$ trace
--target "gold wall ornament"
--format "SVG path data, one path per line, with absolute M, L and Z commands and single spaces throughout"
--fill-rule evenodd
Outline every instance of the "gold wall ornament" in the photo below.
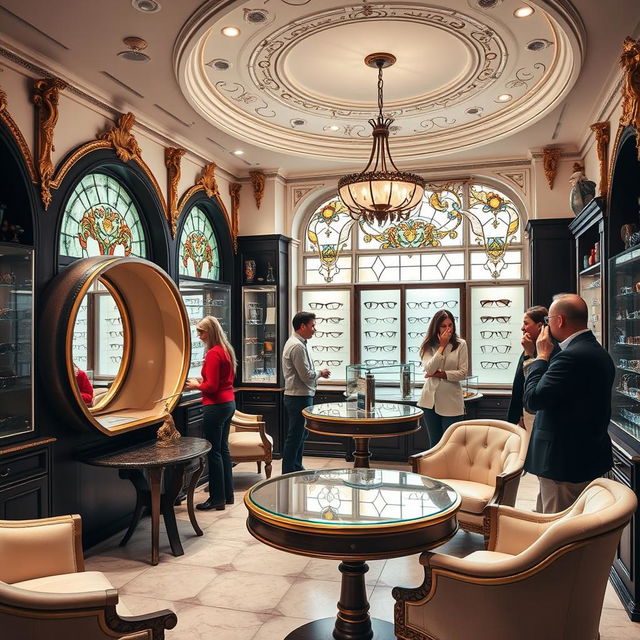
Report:
M 620 58 L 620 65 L 624 74 L 624 78 L 621 91 L 623 100 L 622 107 L 622 114 L 620 120 L 621 127 L 625 127 L 630 125 L 634 127 L 636 131 L 636 145 L 638 152 L 638 157 L 640 160 L 640 40 L 635 40 L 628 36 L 624 41 L 623 46 L 623 51 Z
M 596 147 L 599 163 L 600 180 L 599 183 L 599 196 L 606 196 L 608 189 L 608 149 L 610 138 L 610 125 L 609 121 L 601 121 L 591 125 L 590 128 L 595 134 L 596 138 Z
M 215 197 L 220 198 L 219 190 L 215 176 L 215 170 L 217 165 L 213 162 L 207 164 L 204 168 L 200 179 L 196 181 L 196 185 L 201 185 L 208 197 L 213 198 Z
M 545 147 L 543 150 L 543 169 L 551 191 L 553 188 L 558 169 L 558 164 L 561 153 L 561 148 L 557 147 Z
M 59 92 L 69 86 L 65 82 L 57 78 L 35 79 L 33 86 L 32 101 L 36 107 L 37 121 L 37 145 L 38 169 L 41 191 L 41 198 L 46 211 L 51 201 L 51 182 L 54 171 L 51 155 L 55 148 L 53 142 L 54 131 L 58 118 L 58 106 Z
M 229 193 L 231 197 L 231 232 L 234 248 L 234 253 L 237 253 L 238 247 L 237 242 L 239 221 L 240 192 L 242 185 L 239 183 L 230 183 L 229 188 Z
M 23 157 L 32 183 L 37 184 L 38 178 L 30 148 L 18 126 L 10 114 L 8 108 L 8 100 L 6 92 L 0 88 L 0 121 L 4 124 L 15 141 Z
M 125 163 L 135 158 L 141 158 L 141 150 L 133 134 L 131 133 L 131 129 L 135 123 L 135 115 L 129 112 L 120 116 L 117 125 L 113 127 L 108 131 L 98 135 L 98 139 L 108 141 L 113 147 L 119 159 Z
M 253 187 L 254 195 L 257 208 L 260 209 L 262 199 L 264 194 L 265 184 L 265 176 L 263 172 L 259 171 L 250 171 L 249 174 L 251 183 Z
M 168 220 L 171 229 L 172 237 L 175 237 L 177 229 L 178 209 L 178 185 L 181 174 L 181 160 L 187 150 L 181 148 L 165 147 L 165 164 L 167 168 L 168 184 L 167 210 L 168 216 Z

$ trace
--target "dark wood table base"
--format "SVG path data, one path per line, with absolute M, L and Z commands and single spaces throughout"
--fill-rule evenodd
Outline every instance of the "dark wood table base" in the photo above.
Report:
M 371 457 L 371 453 L 369 449 L 369 437 L 354 437 L 355 447 L 355 451 L 353 452 L 354 468 L 369 468 L 370 466 L 369 462 Z
M 326 618 L 303 625 L 286 636 L 285 640 L 333 640 L 347 638 L 351 640 L 371 639 L 376 640 L 396 640 L 396 636 L 394 632 L 394 626 L 392 623 L 377 619 L 371 619 L 371 635 L 361 636 L 362 635 L 350 636 L 337 636 L 333 635 L 335 625 L 336 621 L 335 618 Z

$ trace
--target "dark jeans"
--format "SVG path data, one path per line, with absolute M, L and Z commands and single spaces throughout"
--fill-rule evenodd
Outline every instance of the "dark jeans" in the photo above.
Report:
M 208 454 L 209 494 L 213 503 L 217 505 L 232 501 L 234 497 L 233 490 L 232 465 L 228 445 L 228 439 L 232 417 L 236 407 L 235 401 L 226 403 L 207 405 L 203 405 L 203 416 L 204 434 L 207 440 L 211 443 L 212 447 Z
M 284 395 L 284 405 L 286 409 L 288 417 L 288 429 L 283 451 L 282 473 L 288 473 L 303 470 L 302 462 L 304 445 L 307 436 L 307 432 L 305 428 L 305 419 L 301 413 L 303 409 L 313 404 L 313 396 L 294 396 Z
M 454 416 L 441 416 L 432 409 L 421 407 L 424 413 L 429 439 L 429 448 L 433 448 L 440 440 L 444 432 L 450 425 L 464 419 L 464 415 Z

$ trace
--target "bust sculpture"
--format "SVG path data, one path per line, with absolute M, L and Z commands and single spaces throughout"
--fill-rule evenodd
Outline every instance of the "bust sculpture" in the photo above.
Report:
M 578 215 L 582 210 L 595 196 L 595 191 L 596 187 L 595 182 L 588 180 L 584 173 L 584 167 L 578 163 L 574 163 L 573 168 L 573 172 L 569 180 L 572 187 L 570 194 L 570 205 L 575 215 Z

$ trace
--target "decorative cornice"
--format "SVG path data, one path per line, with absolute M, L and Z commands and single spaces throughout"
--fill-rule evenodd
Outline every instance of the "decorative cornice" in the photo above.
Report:
M 325 184 L 321 182 L 321 184 L 310 186 L 297 187 L 292 190 L 292 201 L 293 207 L 296 207 L 302 198 L 307 194 L 314 190 L 324 188 Z
M 239 221 L 240 192 L 242 185 L 239 183 L 229 183 L 229 193 L 231 197 L 231 231 L 234 249 L 234 253 L 237 253 L 238 247 L 237 242 Z
M 33 184 L 38 184 L 38 179 L 37 174 L 30 149 L 23 135 L 18 126 L 11 116 L 8 109 L 8 101 L 6 92 L 0 89 L 0 121 L 2 121 L 15 141 L 22 155 L 28 170 L 30 178 Z
M 508 172 L 496 172 L 496 175 L 505 179 L 516 185 L 522 192 L 525 196 L 527 193 L 527 187 L 526 174 L 524 171 L 512 172 L 506 171 Z
M 51 182 L 54 172 L 54 167 L 51 155 L 55 148 L 53 142 L 54 132 L 58 117 L 58 106 L 59 92 L 67 88 L 67 83 L 57 78 L 46 78 L 33 81 L 32 101 L 36 107 L 37 123 L 37 143 L 38 169 L 41 192 L 41 198 L 46 211 L 51 201 Z
M 178 210 L 178 198 L 177 194 L 178 190 L 178 185 L 181 174 L 181 160 L 186 152 L 185 149 L 173 147 L 165 147 L 165 164 L 167 168 L 168 186 L 167 205 L 168 221 L 170 225 L 172 236 L 175 238 L 177 228 Z
M 595 133 L 596 141 L 596 147 L 599 164 L 600 179 L 599 184 L 599 195 L 605 197 L 608 192 L 608 149 L 610 138 L 610 125 L 609 121 L 603 121 L 592 124 L 590 128 Z
M 638 157 L 640 160 L 640 40 L 635 40 L 628 36 L 623 43 L 623 51 L 620 58 L 620 65 L 624 74 L 624 81 L 622 85 L 622 114 L 620 120 L 620 126 L 625 127 L 630 125 L 634 127 L 636 131 L 636 144 L 638 152 Z
M 215 170 L 218 166 L 213 162 L 209 162 L 204 168 L 201 177 L 196 183 L 196 185 L 201 185 L 208 197 L 212 198 L 217 197 L 220 201 L 220 194 L 215 175 Z
M 552 191 L 558 168 L 558 163 L 561 153 L 561 148 L 557 147 L 545 147 L 543 150 L 543 168 L 550 189 Z
M 105 132 L 98 135 L 98 139 L 108 141 L 114 149 L 119 159 L 125 163 L 135 158 L 141 159 L 141 150 L 131 130 L 135 122 L 135 116 L 131 111 L 119 117 L 117 125 Z
M 253 187 L 254 195 L 257 209 L 260 209 L 262 199 L 264 194 L 265 184 L 265 176 L 263 172 L 259 171 L 250 171 L 249 174 L 251 183 Z

